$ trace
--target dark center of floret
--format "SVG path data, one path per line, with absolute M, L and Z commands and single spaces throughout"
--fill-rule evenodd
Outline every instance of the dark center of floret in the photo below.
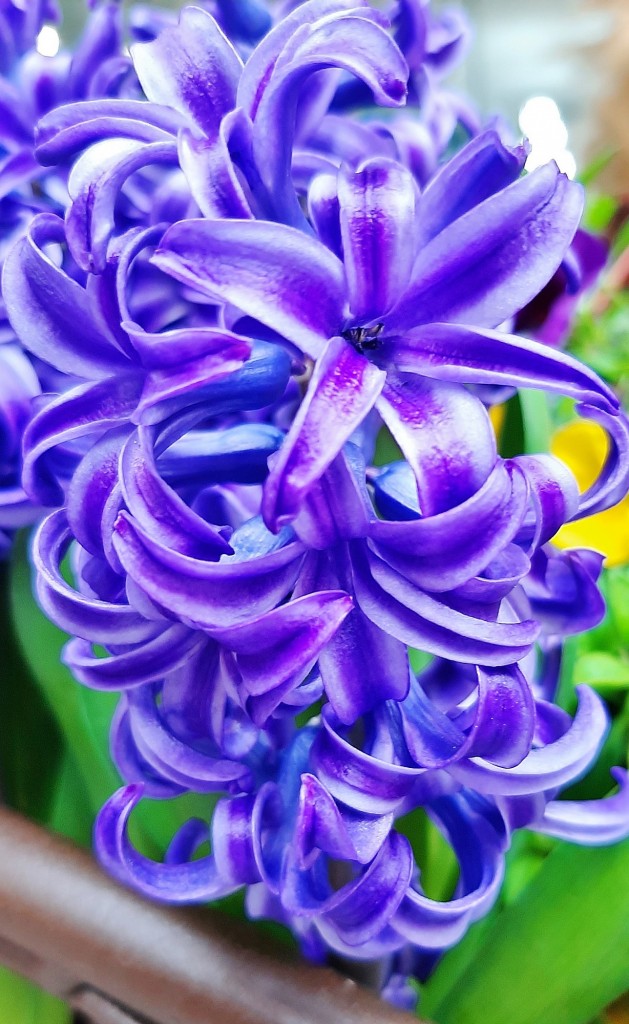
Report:
M 366 327 L 352 327 L 342 332 L 342 337 L 353 345 L 360 354 L 367 351 L 372 351 L 378 348 L 380 343 L 380 336 L 383 329 L 383 324 L 380 323 Z

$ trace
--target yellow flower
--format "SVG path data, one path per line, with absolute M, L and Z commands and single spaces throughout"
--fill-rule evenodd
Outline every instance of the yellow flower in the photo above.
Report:
M 587 547 L 597 550 L 606 556 L 606 566 L 620 565 L 629 562 L 629 495 L 613 508 L 562 527 L 552 542 L 561 548 Z M 551 452 L 571 469 L 582 492 L 586 490 L 596 479 L 604 463 L 608 449 L 607 433 L 595 422 L 588 420 L 577 420 L 556 431 L 551 440 Z

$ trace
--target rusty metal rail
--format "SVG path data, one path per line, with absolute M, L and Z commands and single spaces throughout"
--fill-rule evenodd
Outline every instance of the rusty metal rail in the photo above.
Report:
M 67 1002 L 93 1024 L 402 1024 L 415 1019 L 380 1002 L 375 995 L 330 969 L 311 967 L 246 925 L 209 910 L 163 908 L 149 903 L 110 880 L 84 851 L 4 808 L 0 808 L 0 961 Z

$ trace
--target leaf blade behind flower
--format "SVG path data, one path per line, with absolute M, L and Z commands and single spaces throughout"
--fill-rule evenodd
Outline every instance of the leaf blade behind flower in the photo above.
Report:
M 473 930 L 456 951 L 446 955 L 424 990 L 421 1012 L 439 1024 L 551 1024 L 585 1024 L 629 987 L 629 841 L 604 848 L 578 848 L 563 844 L 550 855 L 539 872 L 514 903 L 498 912 L 483 930 L 482 944 Z M 466 945 L 472 945 L 473 955 L 466 959 Z

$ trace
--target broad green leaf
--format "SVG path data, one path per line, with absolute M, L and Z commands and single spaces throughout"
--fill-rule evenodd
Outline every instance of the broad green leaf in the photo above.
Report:
M 420 1012 L 438 1024 L 588 1024 L 612 1000 L 629 989 L 629 841 L 604 848 L 580 848 L 563 844 L 550 854 L 537 874 L 514 903 L 498 912 L 482 931 L 482 942 L 473 929 L 457 950 L 445 955 L 432 979 L 425 985 Z
M 72 1024 L 72 1012 L 64 1003 L 39 989 L 27 980 L 0 966 L 0 1020 L 5 1024 Z

